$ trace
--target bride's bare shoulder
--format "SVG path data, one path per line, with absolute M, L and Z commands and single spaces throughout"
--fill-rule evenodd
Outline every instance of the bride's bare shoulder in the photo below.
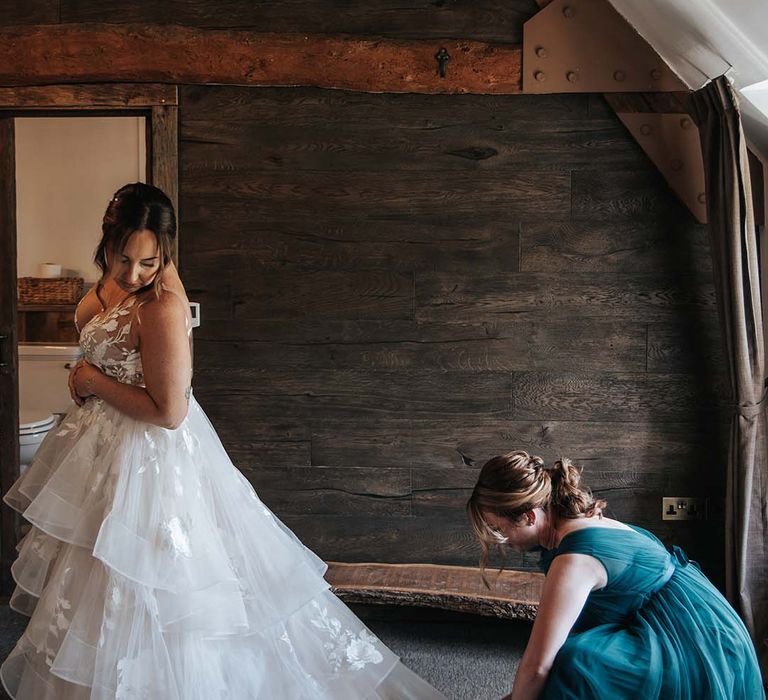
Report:
M 145 331 L 151 331 L 161 326 L 171 324 L 181 320 L 188 331 L 191 326 L 191 313 L 189 309 L 189 303 L 183 288 L 179 290 L 169 287 L 164 280 L 161 284 L 161 291 L 158 298 L 154 293 L 150 294 L 148 299 L 141 304 L 138 312 L 139 320 L 138 334 L 141 335 L 143 325 Z

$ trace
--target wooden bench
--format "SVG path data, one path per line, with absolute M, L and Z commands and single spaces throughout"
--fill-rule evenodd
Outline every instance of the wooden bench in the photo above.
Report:
M 479 568 L 425 564 L 350 563 L 328 562 L 328 570 L 325 576 L 335 594 L 346 603 L 381 604 L 430 607 L 501 618 L 533 621 L 536 613 L 544 578 L 543 574 L 517 571 L 504 571 L 499 576 L 494 568 L 485 571 L 491 588 L 486 588 L 481 580 Z

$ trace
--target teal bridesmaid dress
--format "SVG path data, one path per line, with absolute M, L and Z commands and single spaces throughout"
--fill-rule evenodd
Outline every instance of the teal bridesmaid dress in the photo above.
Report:
M 563 537 L 559 546 L 542 554 L 541 565 L 546 572 L 556 556 L 570 552 L 592 555 L 604 565 L 608 578 L 607 586 L 590 594 L 581 614 L 555 660 L 540 700 L 570 699 L 643 700 L 765 700 L 765 695 L 753 643 L 743 623 L 725 599 L 680 548 L 674 546 L 670 554 L 656 537 L 646 530 L 632 525 L 632 530 L 597 527 L 589 527 L 573 531 Z

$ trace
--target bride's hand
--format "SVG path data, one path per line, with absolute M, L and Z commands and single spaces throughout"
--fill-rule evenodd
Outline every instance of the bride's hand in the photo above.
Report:
M 69 373 L 68 378 L 68 386 L 72 400 L 79 406 L 82 406 L 84 402 L 82 398 L 78 395 L 74 385 L 73 381 L 77 372 L 81 365 L 84 360 L 80 360 L 72 367 Z
M 84 404 L 84 399 L 92 395 L 90 384 L 95 374 L 100 371 L 84 358 L 77 362 L 70 372 L 68 380 L 68 384 L 71 397 L 79 407 Z

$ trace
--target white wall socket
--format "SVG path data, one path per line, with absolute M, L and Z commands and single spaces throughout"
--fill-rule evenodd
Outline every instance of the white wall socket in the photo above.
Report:
M 200 302 L 189 302 L 190 309 L 192 321 L 192 329 L 200 326 Z

